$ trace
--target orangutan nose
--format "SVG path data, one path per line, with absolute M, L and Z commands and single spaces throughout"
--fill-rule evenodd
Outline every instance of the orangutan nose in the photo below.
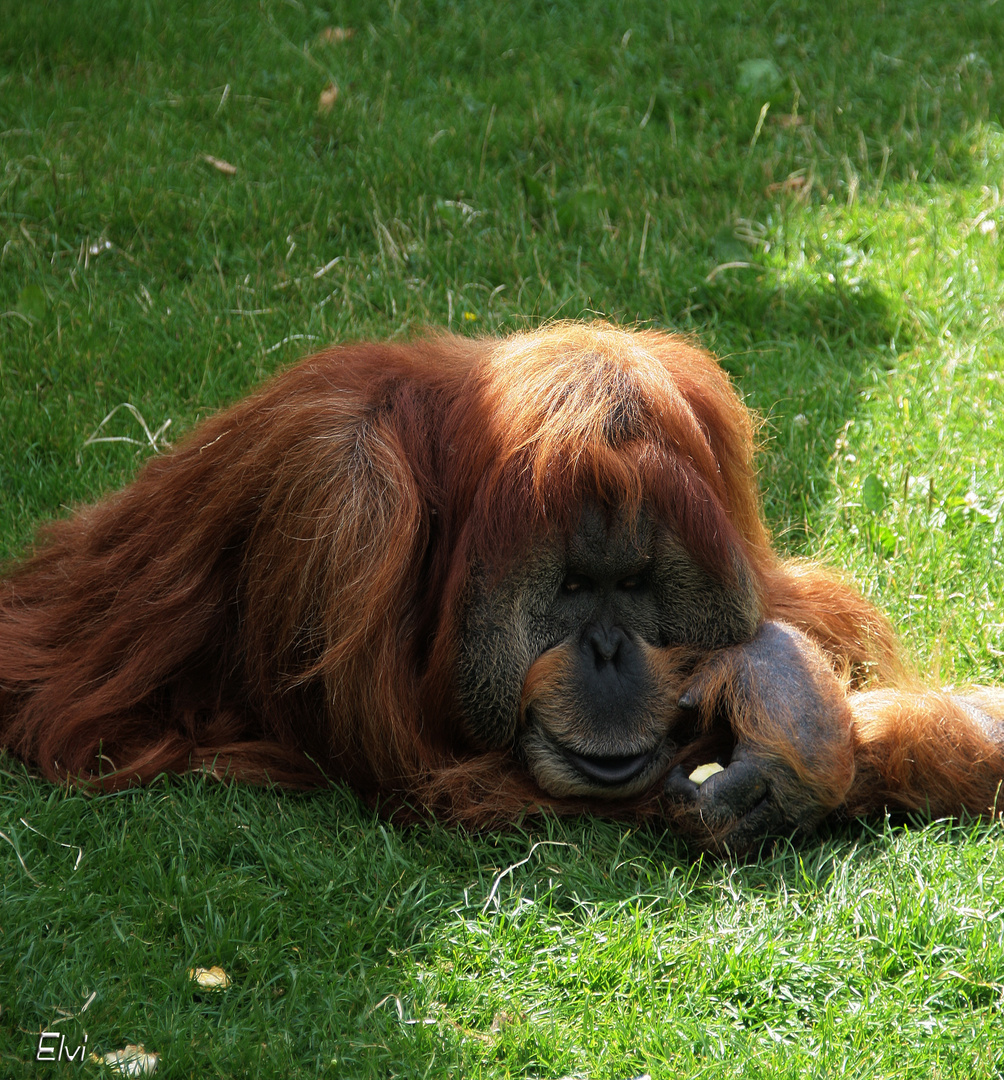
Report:
M 627 640 L 626 636 L 623 631 L 616 627 L 599 625 L 594 625 L 586 630 L 582 640 L 583 647 L 590 652 L 594 663 L 597 669 L 601 669 L 606 665 L 612 663 L 617 667 L 624 646 Z

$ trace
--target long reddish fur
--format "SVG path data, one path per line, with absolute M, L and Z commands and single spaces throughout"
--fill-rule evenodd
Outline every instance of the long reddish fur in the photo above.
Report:
M 531 806 L 579 811 L 585 803 L 546 797 L 503 751 L 481 752 L 464 741 L 451 675 L 459 646 L 455 617 L 474 560 L 500 572 L 520 558 L 531 535 L 570 529 L 582 502 L 645 508 L 674 525 L 696 560 L 719 575 L 739 549 L 753 574 L 765 618 L 785 620 L 811 637 L 844 681 L 853 715 L 854 781 L 842 797 L 856 813 L 891 805 L 945 812 L 990 808 L 1004 764 L 1001 746 L 953 699 L 907 685 L 888 622 L 854 591 L 813 565 L 778 560 L 764 526 L 755 476 L 753 421 L 715 361 L 685 339 L 653 331 L 625 332 L 603 324 L 561 324 L 499 341 L 437 335 L 408 344 L 358 344 L 334 348 L 307 359 L 197 429 L 174 452 L 148 461 L 132 485 L 41 530 L 34 552 L 0 583 L 0 742 L 55 782 L 69 778 L 112 789 L 187 769 L 298 788 L 340 779 L 394 811 L 404 807 L 479 826 L 509 819 Z M 611 443 L 608 406 L 627 387 L 645 435 Z M 634 814 L 661 812 L 655 796 L 631 808 Z

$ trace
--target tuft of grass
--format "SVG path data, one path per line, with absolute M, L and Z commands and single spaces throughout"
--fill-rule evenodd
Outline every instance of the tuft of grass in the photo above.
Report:
M 5 5 L 0 34 L 0 554 L 16 557 L 41 522 L 123 483 L 150 452 L 316 344 L 343 338 L 407 335 L 429 324 L 490 333 L 558 317 L 601 316 L 692 331 L 717 352 L 763 420 L 762 478 L 769 522 L 784 549 L 836 563 L 893 616 L 920 667 L 949 682 L 1002 680 L 1003 335 L 1003 35 L 994 4 L 710 3 L 682 0 L 621 11 L 593 1 L 488 5 L 432 0 L 412 4 L 65 0 L 59 5 Z M 1000 823 L 836 824 L 800 851 L 781 845 L 747 864 L 691 862 L 671 837 L 600 821 L 543 822 L 491 836 L 388 827 L 339 789 L 304 798 L 175 779 L 142 791 L 95 799 L 49 787 L 9 762 L 0 776 L 0 1073 L 28 1074 L 43 1029 L 102 1053 L 135 1041 L 162 1055 L 159 1075 L 652 1077 L 999 1076 L 1004 1065 Z M 221 964 L 234 982 L 220 994 L 197 990 L 187 969 Z

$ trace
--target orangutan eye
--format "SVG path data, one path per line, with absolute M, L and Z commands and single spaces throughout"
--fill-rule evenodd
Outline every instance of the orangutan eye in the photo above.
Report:
M 622 579 L 618 582 L 618 586 L 620 589 L 629 591 L 637 588 L 640 583 L 637 577 L 632 576 Z
M 588 578 L 583 575 L 577 574 L 568 574 L 562 583 L 561 589 L 563 593 L 569 594 L 586 590 L 591 586 L 592 582 Z

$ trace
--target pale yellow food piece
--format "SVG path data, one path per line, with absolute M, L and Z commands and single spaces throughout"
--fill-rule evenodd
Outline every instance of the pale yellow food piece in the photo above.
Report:
M 201 988 L 215 990 L 228 988 L 230 984 L 230 979 L 224 970 L 216 965 L 208 969 L 200 967 L 193 968 L 188 971 L 189 978 L 196 982 Z
M 92 1052 L 89 1059 L 93 1062 L 106 1065 L 112 1073 L 128 1077 L 141 1077 L 151 1075 L 157 1071 L 160 1054 L 146 1052 L 143 1044 L 129 1044 L 120 1050 L 109 1052 L 100 1057 Z
M 710 762 L 699 766 L 692 771 L 689 775 L 689 779 L 696 784 L 701 785 L 710 777 L 716 773 L 724 771 L 723 766 L 716 762 Z

